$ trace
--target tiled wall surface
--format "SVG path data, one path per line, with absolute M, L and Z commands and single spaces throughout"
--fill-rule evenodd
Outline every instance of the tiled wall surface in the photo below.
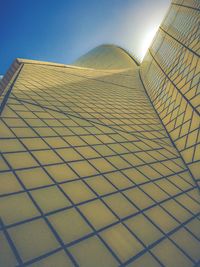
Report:
M 93 69 L 33 61 L 19 60 L 17 69 L 4 85 L 5 90 L 2 96 L 0 126 L 0 148 L 1 152 L 0 171 L 0 266 L 7 267 L 19 266 L 50 267 L 66 267 L 70 266 L 97 267 L 127 266 L 142 267 L 183 267 L 198 266 L 200 245 L 200 200 L 197 186 L 198 134 L 199 47 L 198 38 L 199 1 L 175 1 L 172 5 L 145 60 L 139 68 L 120 48 L 106 47 L 106 51 L 109 55 L 107 64 L 101 57 L 104 53 L 103 46 L 98 54 L 90 56 L 91 61 L 95 62 L 97 68 Z M 104 64 L 104 69 L 99 69 L 100 64 Z
M 199 168 L 200 152 L 200 141 L 199 130 L 200 122 L 199 118 L 200 108 L 200 21 L 200 1 L 174 1 L 156 36 L 152 45 L 141 66 L 141 75 L 148 94 L 166 129 L 191 172 L 197 183 L 200 182 Z

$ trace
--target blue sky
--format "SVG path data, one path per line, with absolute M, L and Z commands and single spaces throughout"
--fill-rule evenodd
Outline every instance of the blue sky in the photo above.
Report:
M 8 0 L 0 0 L 0 23 L 1 27 L 0 34 L 0 74 L 4 74 L 13 60 L 17 57 L 47 61 L 51 61 L 69 64 L 85 53 L 96 46 L 105 43 L 113 43 L 121 46 L 129 51 L 139 59 L 141 59 L 148 44 L 153 35 L 164 16 L 170 4 L 170 0 Z

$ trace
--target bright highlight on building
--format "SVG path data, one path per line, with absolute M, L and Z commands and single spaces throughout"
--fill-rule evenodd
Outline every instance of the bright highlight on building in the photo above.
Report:
M 150 46 L 152 42 L 154 37 L 155 37 L 157 30 L 158 32 L 158 27 L 156 27 L 150 30 L 149 31 L 146 35 L 143 40 L 143 43 L 141 47 L 141 59 L 143 60 L 144 57 L 148 50 L 148 49 Z
M 150 47 L 141 64 L 123 49 L 114 45 L 102 45 L 94 49 L 71 65 L 67 65 L 22 59 L 16 59 L 0 82 L 1 101 L 0 106 L 0 147 L 1 151 L 0 174 L 1 183 L 0 190 L 0 266 L 7 267 L 22 266 L 43 267 L 64 267 L 68 266 L 99 267 L 125 266 L 142 267 L 181 267 L 200 266 L 200 233 L 199 162 L 200 158 L 199 149 L 200 103 L 199 98 L 200 58 L 199 26 L 200 18 L 200 4 L 198 0 L 175 0 L 172 4 Z M 144 42 L 144 51 L 151 41 L 154 30 Z

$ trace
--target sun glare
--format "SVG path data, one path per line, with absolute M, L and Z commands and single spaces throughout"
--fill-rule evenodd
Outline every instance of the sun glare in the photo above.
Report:
M 141 47 L 141 59 L 143 60 L 144 57 L 147 51 L 151 44 L 156 33 L 158 29 L 158 27 L 156 27 L 152 29 L 147 32 L 143 39 L 143 41 Z

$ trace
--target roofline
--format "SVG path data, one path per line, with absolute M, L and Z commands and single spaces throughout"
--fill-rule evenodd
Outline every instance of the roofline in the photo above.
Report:
M 82 67 L 70 65 L 71 64 L 56 63 L 57 62 L 45 61 L 36 60 L 28 59 L 20 58 L 16 58 L 15 60 L 20 63 L 27 64 L 45 65 L 50 66 L 58 67 L 73 68 L 79 69 L 82 68 Z
M 3 94 L 16 72 L 22 64 L 30 64 L 45 65 L 57 67 L 73 68 L 78 69 L 90 69 L 92 70 L 94 68 L 81 67 L 71 64 L 65 64 L 52 62 L 44 61 L 32 60 L 20 58 L 16 58 L 12 63 L 1 80 L 0 81 L 0 96 Z M 130 53 L 125 49 L 117 45 L 113 44 L 102 44 L 98 46 L 111 46 L 117 48 L 121 50 L 132 59 L 137 66 L 140 66 L 140 64 L 136 58 Z
M 125 49 L 121 47 L 116 45 L 115 47 L 119 48 L 120 49 L 126 53 L 135 63 L 137 66 L 140 66 L 140 62 L 129 52 Z
M 73 64 L 81 58 L 85 56 L 84 55 L 88 54 L 91 50 L 95 49 L 102 46 L 109 46 L 117 48 L 121 50 L 126 54 L 134 61 L 137 66 L 140 66 L 141 63 L 129 52 L 124 48 L 123 48 L 120 46 L 115 44 L 109 43 L 111 44 L 107 43 L 102 43 L 104 44 L 101 44 L 93 48 L 88 50 L 87 52 L 76 59 L 72 64 Z

